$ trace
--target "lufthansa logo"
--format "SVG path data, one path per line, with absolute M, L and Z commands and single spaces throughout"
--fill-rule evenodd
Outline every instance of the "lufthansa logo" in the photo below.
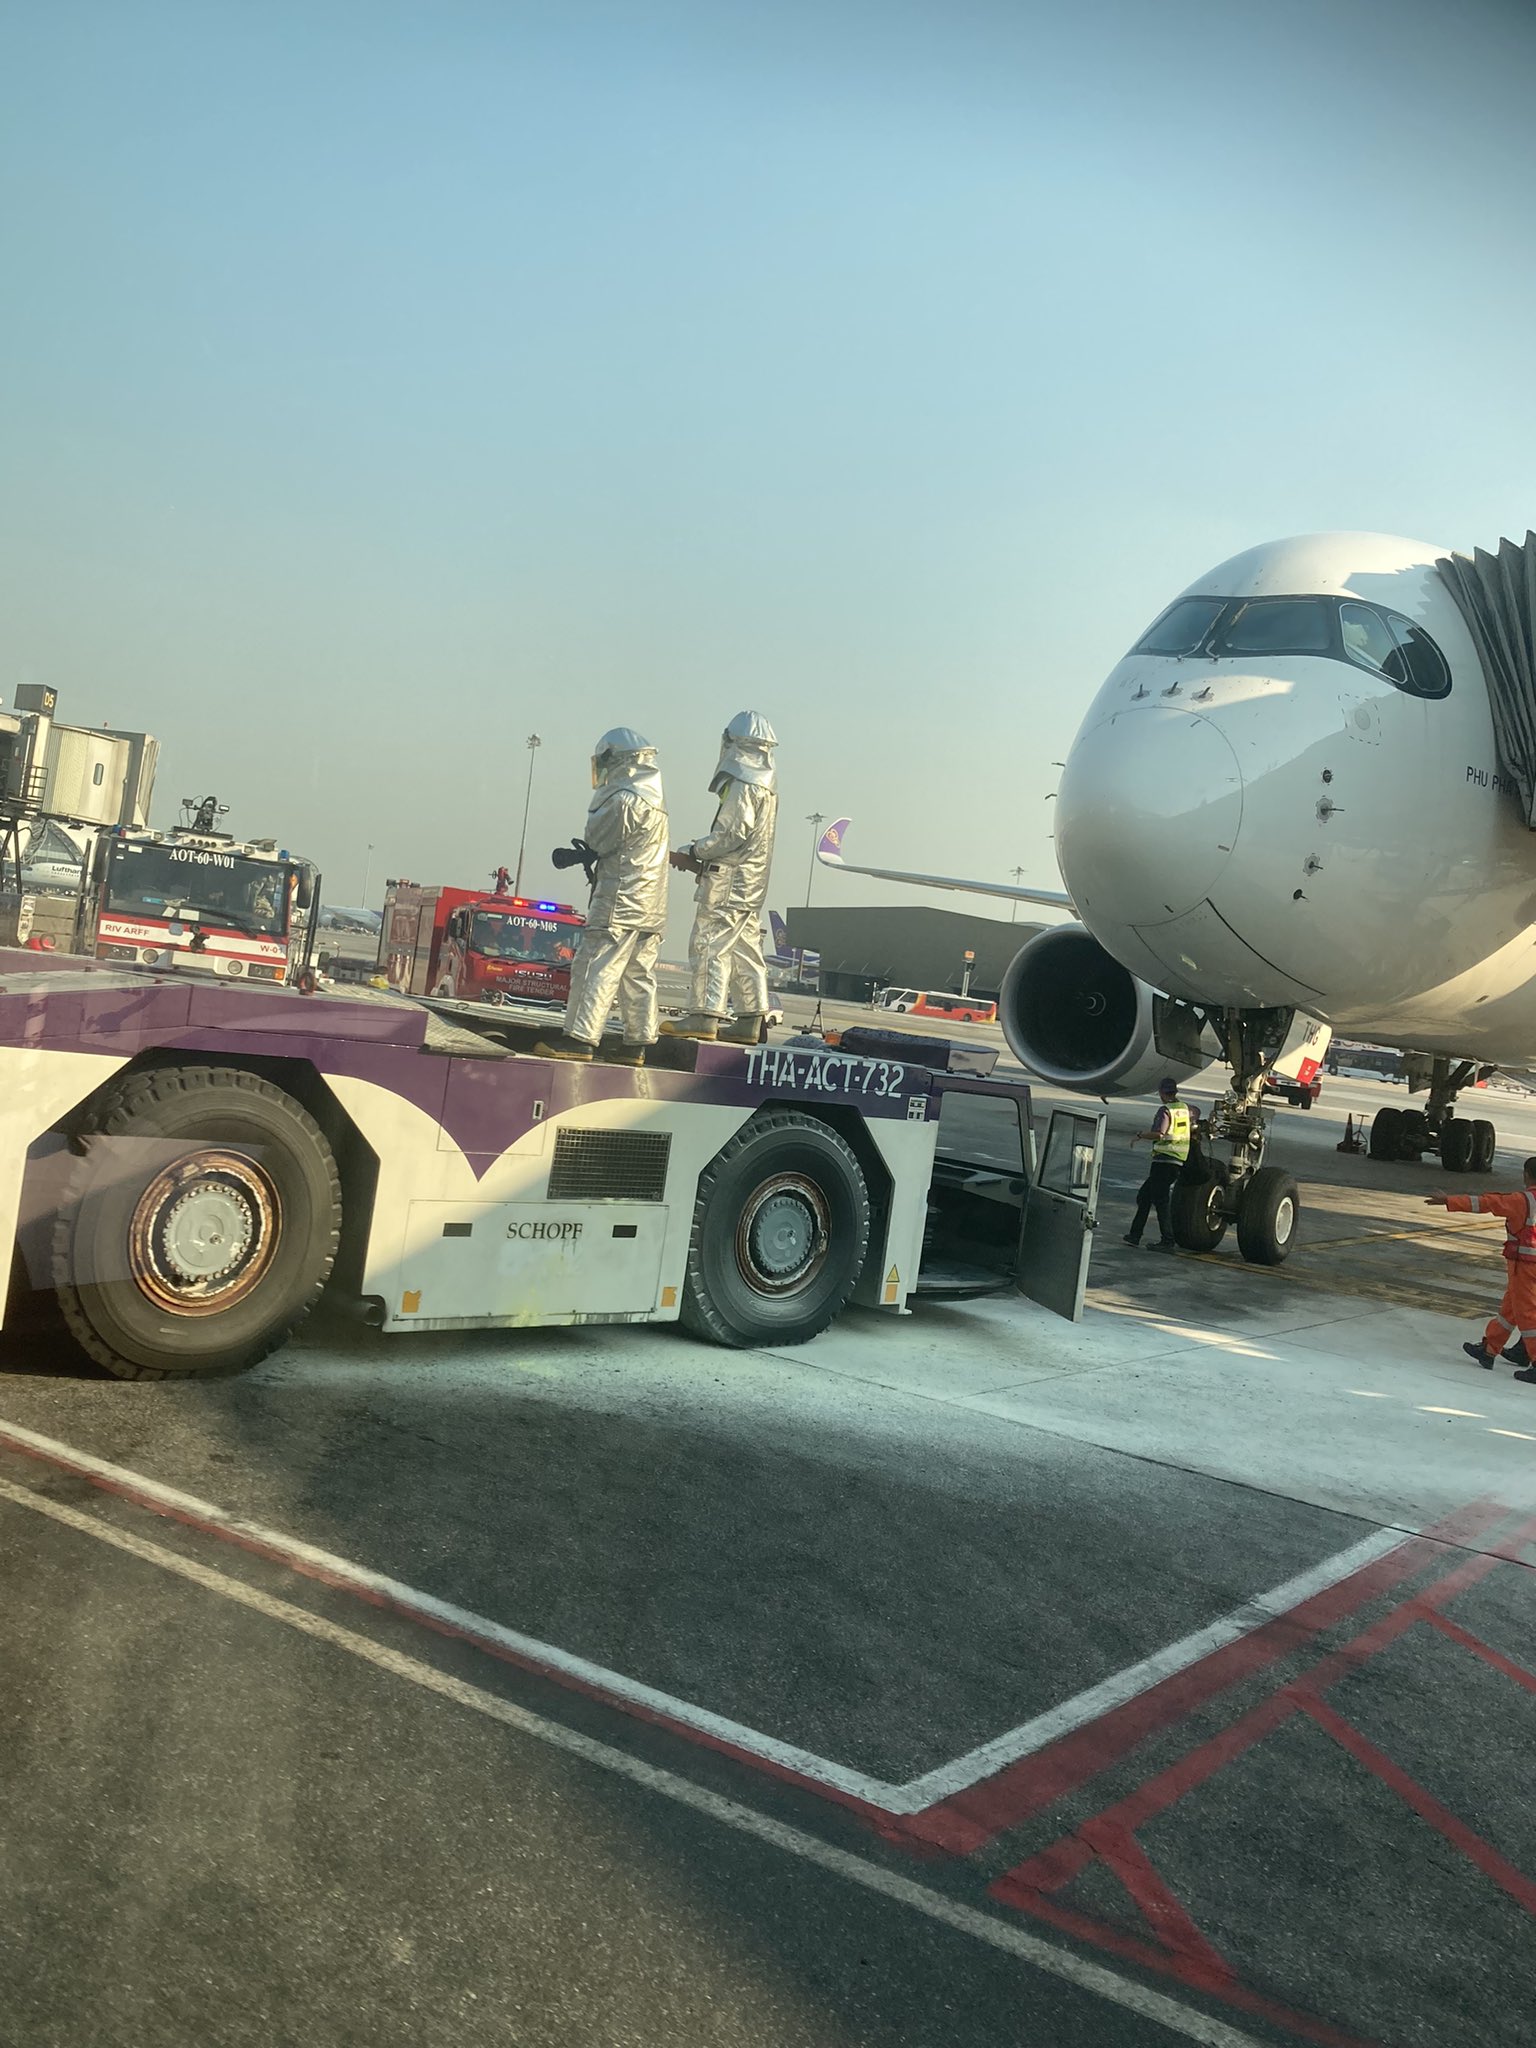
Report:
M 583 1225 L 581 1221 L 569 1220 L 541 1221 L 524 1220 L 508 1223 L 506 1237 L 514 1240 L 575 1241 L 582 1235 Z

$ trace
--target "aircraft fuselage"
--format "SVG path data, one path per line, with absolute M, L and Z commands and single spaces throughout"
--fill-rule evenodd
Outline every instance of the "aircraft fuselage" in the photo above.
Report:
M 1524 1063 L 1536 1057 L 1536 841 L 1498 772 L 1487 686 L 1471 636 L 1434 562 L 1448 550 L 1383 535 L 1307 536 L 1251 549 L 1192 584 L 1103 683 L 1068 757 L 1057 802 L 1057 850 L 1064 880 L 1085 926 L 1125 968 L 1164 990 L 1209 1005 L 1294 1006 L 1354 1035 L 1429 1051 Z

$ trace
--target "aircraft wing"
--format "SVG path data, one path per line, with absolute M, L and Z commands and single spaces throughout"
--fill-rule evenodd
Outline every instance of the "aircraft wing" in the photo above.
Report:
M 900 883 L 979 894 L 1069 910 L 1074 907 L 1070 896 L 1064 891 L 949 877 L 920 872 L 891 870 L 848 863 L 842 856 L 842 845 L 851 820 L 841 819 L 834 822 L 822 836 L 817 847 L 817 859 L 822 865 L 846 872 Z

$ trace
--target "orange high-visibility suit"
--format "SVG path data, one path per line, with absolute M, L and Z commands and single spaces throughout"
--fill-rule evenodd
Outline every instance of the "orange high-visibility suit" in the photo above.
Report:
M 1525 1190 L 1519 1192 L 1448 1196 L 1445 1205 L 1448 1211 L 1498 1216 L 1505 1222 L 1506 1234 L 1503 1253 L 1508 1265 L 1507 1282 L 1498 1313 L 1487 1325 L 1483 1340 L 1485 1350 L 1494 1354 L 1501 1352 L 1513 1336 L 1523 1337 L 1528 1360 L 1536 1365 L 1536 1192 Z

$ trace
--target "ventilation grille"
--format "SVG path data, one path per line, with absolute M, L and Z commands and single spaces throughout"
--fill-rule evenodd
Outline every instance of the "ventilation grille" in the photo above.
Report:
M 616 1200 L 658 1202 L 664 1201 L 671 1137 L 671 1133 L 564 1129 L 557 1131 L 547 1197 L 551 1201 Z

